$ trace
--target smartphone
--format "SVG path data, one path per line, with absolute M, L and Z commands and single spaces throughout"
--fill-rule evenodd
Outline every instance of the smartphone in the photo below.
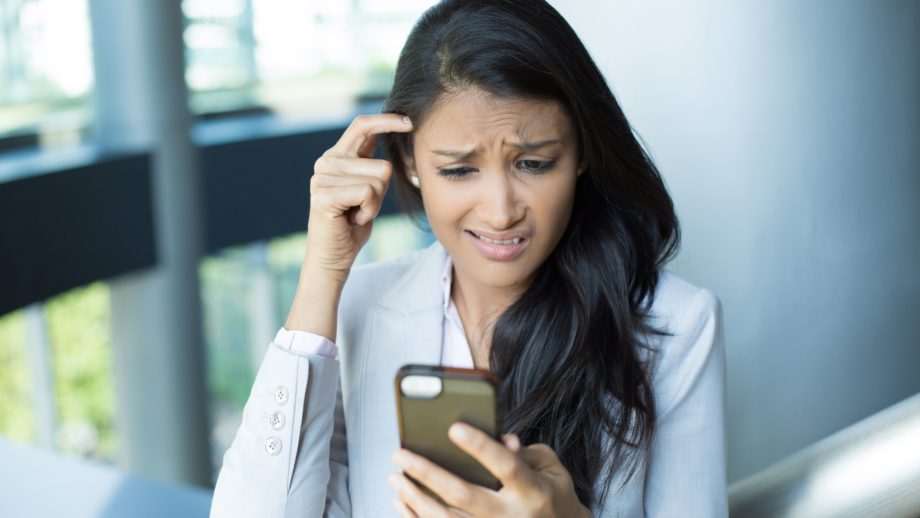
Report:
M 448 437 L 448 429 L 454 423 L 460 421 L 476 427 L 500 442 L 501 417 L 497 402 L 499 386 L 497 378 L 491 372 L 475 369 L 465 369 L 418 365 L 406 365 L 397 372 L 395 386 L 401 446 L 428 459 L 469 482 L 495 490 L 500 488 L 500 482 L 481 464 L 454 444 Z M 427 493 L 440 501 L 439 497 L 423 485 L 416 483 Z

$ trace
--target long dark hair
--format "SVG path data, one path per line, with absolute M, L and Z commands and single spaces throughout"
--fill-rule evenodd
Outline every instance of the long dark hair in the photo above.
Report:
M 642 360 L 648 337 L 660 333 L 650 325 L 648 313 L 658 281 L 659 270 L 679 246 L 679 229 L 674 207 L 660 175 L 638 141 L 599 69 L 571 27 L 554 8 L 542 0 L 445 0 L 429 9 L 415 25 L 399 58 L 394 85 L 382 111 L 408 115 L 418 128 L 441 96 L 473 88 L 499 98 L 551 99 L 560 102 L 574 121 L 587 169 L 577 181 L 573 213 L 564 237 L 538 271 L 533 284 L 494 322 L 489 365 L 502 382 L 500 400 L 504 410 L 504 431 L 517 433 L 525 444 L 544 442 L 552 447 L 571 474 L 579 498 L 587 507 L 599 503 L 615 472 L 625 470 L 626 478 L 634 474 L 649 446 L 655 431 L 655 406 L 648 362 Z M 394 132 L 383 137 L 403 199 L 413 211 L 422 207 L 420 192 L 408 182 L 401 153 L 412 157 L 412 135 Z

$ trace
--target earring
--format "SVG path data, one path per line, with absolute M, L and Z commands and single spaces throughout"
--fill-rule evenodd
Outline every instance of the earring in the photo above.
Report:
M 420 187 L 420 183 L 417 175 L 414 175 L 410 176 L 410 180 L 411 184 L 417 188 L 419 188 Z

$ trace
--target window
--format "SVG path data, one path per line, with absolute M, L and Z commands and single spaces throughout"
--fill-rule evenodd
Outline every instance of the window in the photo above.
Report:
M 87 0 L 0 0 L 0 149 L 28 144 L 39 144 L 46 148 L 75 143 L 84 135 L 92 120 L 91 99 L 93 84 L 92 48 Z
M 435 2 L 431 0 L 327 0 L 314 2 L 298 0 L 183 0 L 183 10 L 188 21 L 184 36 L 186 47 L 186 78 L 190 91 L 190 107 L 195 114 L 208 114 L 262 108 L 281 113 L 296 112 L 352 103 L 357 99 L 383 97 L 389 90 L 398 55 L 411 28 L 422 12 Z
M 37 304 L 0 316 L 0 389 L 0 434 L 21 442 L 42 444 L 67 454 L 113 462 L 117 452 L 117 439 L 115 435 L 115 397 L 110 330 L 109 286 L 102 281 L 55 296 L 42 304 Z

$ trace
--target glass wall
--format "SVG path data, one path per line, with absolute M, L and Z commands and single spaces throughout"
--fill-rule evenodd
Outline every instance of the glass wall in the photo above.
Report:
M 96 282 L 0 317 L 0 434 L 14 440 L 44 446 L 64 453 L 112 462 L 116 455 L 114 374 L 112 368 L 109 290 L 105 282 Z M 0 0 L 0 150 L 37 145 L 44 149 L 74 145 L 86 135 L 93 118 L 92 99 L 94 81 L 88 0 Z
M 411 27 L 422 12 L 436 2 L 426 0 L 183 0 L 182 7 L 188 22 L 184 35 L 190 108 L 197 115 L 267 109 L 279 113 L 301 112 L 349 104 L 362 99 L 383 97 L 389 89 L 398 54 Z M 93 66 L 88 0 L 0 0 L 0 150 L 25 143 L 51 147 L 74 144 L 86 135 L 92 123 Z
M 20 310 L 0 317 L 0 391 L 0 434 L 17 441 L 35 443 L 38 439 L 37 425 L 32 404 L 32 386 L 30 372 L 28 341 L 24 311 Z
M 79 141 L 92 121 L 91 98 L 93 83 L 92 51 L 87 0 L 0 0 L 0 149 L 17 146 L 22 141 L 47 147 L 73 144 Z
M 0 434 L 17 441 L 41 445 L 43 435 L 48 437 L 44 445 L 64 453 L 113 462 L 117 452 L 117 441 L 115 433 L 115 397 L 110 328 L 110 307 L 108 286 L 101 281 L 54 297 L 45 302 L 0 317 Z M 50 376 L 46 385 L 41 382 L 43 370 Z
M 191 92 L 190 107 L 196 115 L 263 108 L 282 113 L 298 112 L 352 103 L 357 99 L 381 97 L 388 93 L 399 52 L 411 28 L 422 12 L 436 2 L 427 0 L 183 0 L 183 10 L 188 21 L 184 36 L 187 50 L 186 78 Z
M 435 0 L 182 0 L 185 17 L 186 75 L 191 111 L 200 116 L 253 110 L 305 114 L 383 97 L 390 88 L 398 55 L 414 22 Z M 100 281 L 0 317 L 0 435 L 80 456 L 112 462 L 118 453 L 108 285 Z M 0 0 L 0 150 L 37 144 L 44 148 L 76 144 L 86 135 L 92 123 L 93 67 L 88 0 Z M 218 469 L 239 424 L 243 406 L 268 343 L 284 321 L 295 292 L 304 251 L 304 234 L 228 249 L 201 261 L 200 272 L 208 366 L 214 466 Z M 358 264 L 384 259 L 431 244 L 435 238 L 402 215 L 378 218 L 371 240 L 359 256 Z

